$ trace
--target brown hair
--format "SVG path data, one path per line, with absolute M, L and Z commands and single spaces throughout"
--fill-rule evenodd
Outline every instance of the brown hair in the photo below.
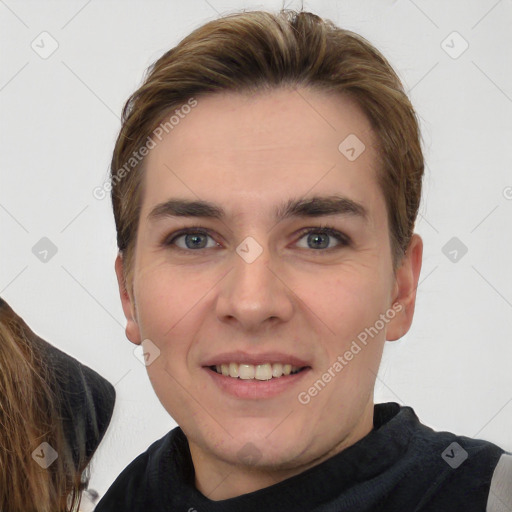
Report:
M 74 461 L 72 449 L 67 442 L 57 405 L 59 401 L 56 390 L 51 387 L 56 378 L 51 367 L 30 338 L 30 332 L 25 324 L 19 317 L 13 316 L 7 307 L 1 307 L 0 313 L 0 511 L 13 512 L 57 512 L 78 510 L 81 491 L 85 485 L 83 472 L 87 463 L 83 454 L 79 452 L 80 462 Z M 58 458 L 46 468 L 40 466 L 32 456 L 42 442 L 47 442 L 58 454 Z
M 337 27 L 330 21 L 304 11 L 281 10 L 278 14 L 256 11 L 231 14 L 207 23 L 194 31 L 149 67 L 143 84 L 125 103 L 122 115 L 122 126 L 116 142 L 111 163 L 111 194 L 116 225 L 118 249 L 123 256 L 125 277 L 128 283 L 132 282 L 133 260 L 142 195 L 143 158 L 136 161 L 132 155 L 145 145 L 154 131 L 166 116 L 195 96 L 223 91 L 248 93 L 269 90 L 282 86 L 315 88 L 320 91 L 340 93 L 353 98 L 369 119 L 376 135 L 380 160 L 378 180 L 386 202 L 394 271 L 410 243 L 419 206 L 424 165 L 418 122 L 413 108 L 396 73 L 382 54 L 360 35 Z

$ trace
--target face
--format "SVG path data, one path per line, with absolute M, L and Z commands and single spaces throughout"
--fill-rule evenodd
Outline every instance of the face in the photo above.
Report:
M 377 181 L 379 160 L 370 123 L 356 104 L 347 98 L 307 89 L 282 89 L 256 96 L 229 94 L 200 96 L 197 106 L 152 149 L 146 160 L 144 188 L 134 261 L 133 296 L 121 289 L 129 339 L 136 344 L 149 339 L 148 350 L 161 352 L 147 368 L 149 377 L 162 404 L 187 435 L 195 464 L 207 459 L 284 471 L 307 467 L 357 441 L 371 430 L 373 418 L 373 390 L 385 340 L 398 339 L 409 329 L 421 261 L 421 239 L 415 235 L 411 249 L 397 273 L 393 274 L 385 200 Z M 118 258 L 117 267 L 119 281 L 123 262 Z

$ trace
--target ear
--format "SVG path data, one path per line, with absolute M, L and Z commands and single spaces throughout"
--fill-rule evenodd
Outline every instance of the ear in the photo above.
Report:
M 128 340 L 137 345 L 141 344 L 141 336 L 135 313 L 135 304 L 127 290 L 124 272 L 124 266 L 121 253 L 118 253 L 115 262 L 115 269 L 123 311 L 127 321 L 127 324 L 125 330 L 126 336 Z
M 423 243 L 421 237 L 417 234 L 413 234 L 408 248 L 396 273 L 395 283 L 392 297 L 393 299 L 392 304 L 400 303 L 401 307 L 400 311 L 396 306 L 394 308 L 397 313 L 393 319 L 388 323 L 386 331 L 386 340 L 392 341 L 397 340 L 407 333 L 412 323 L 415 308 L 416 292 L 422 263 Z

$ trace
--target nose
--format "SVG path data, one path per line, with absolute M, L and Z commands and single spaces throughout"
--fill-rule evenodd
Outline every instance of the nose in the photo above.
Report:
M 216 305 L 216 314 L 220 321 L 237 324 L 241 330 L 254 332 L 274 327 L 279 323 L 288 321 L 293 313 L 293 293 L 286 284 L 280 263 L 276 257 L 272 258 L 267 248 L 255 243 L 251 238 L 248 245 L 241 244 L 233 255 L 233 268 L 221 283 Z M 261 254 L 257 255 L 262 248 Z

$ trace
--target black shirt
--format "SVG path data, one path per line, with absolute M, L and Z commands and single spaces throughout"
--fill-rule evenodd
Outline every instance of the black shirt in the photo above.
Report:
M 512 458 L 499 447 L 489 442 L 457 435 L 447 432 L 437 432 L 421 423 L 412 408 L 392 402 L 374 405 L 374 429 L 353 445 L 316 466 L 276 484 L 251 493 L 220 501 L 212 501 L 197 490 L 194 484 L 194 470 L 186 436 L 178 426 L 153 444 L 121 473 L 96 508 L 95 512 L 160 512 L 169 511 L 192 512 L 221 512 L 292 511 L 339 512 L 344 511 L 463 512 L 483 512 L 500 509 L 488 504 L 493 476 L 499 476 L 499 491 L 493 486 L 493 497 L 500 495 L 504 504 L 508 493 L 512 494 L 512 480 L 503 485 L 504 465 L 500 464 L 500 475 L 493 474 L 500 459 L 505 460 L 508 472 Z

